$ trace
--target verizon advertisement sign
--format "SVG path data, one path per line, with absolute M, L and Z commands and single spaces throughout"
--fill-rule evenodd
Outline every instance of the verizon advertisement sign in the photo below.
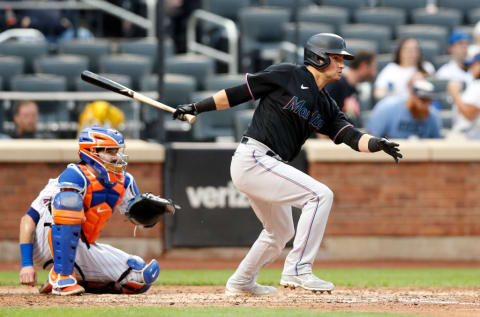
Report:
M 165 217 L 166 248 L 183 247 L 246 246 L 250 246 L 256 239 L 262 229 L 262 225 L 251 208 L 247 197 L 236 189 L 231 181 L 230 172 L 231 159 L 236 147 L 236 143 L 230 146 L 202 143 L 173 143 L 167 149 L 164 167 L 164 196 L 172 199 L 183 208 L 171 216 Z M 293 165 L 306 171 L 306 162 L 304 157 Z

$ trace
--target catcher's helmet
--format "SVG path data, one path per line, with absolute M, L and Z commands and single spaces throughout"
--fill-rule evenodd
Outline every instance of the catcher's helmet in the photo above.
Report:
M 351 60 L 355 57 L 346 50 L 346 46 L 345 42 L 343 38 L 335 34 L 331 33 L 320 33 L 310 37 L 306 44 L 304 48 L 304 64 L 313 66 L 318 69 L 322 69 L 326 67 L 330 64 L 330 59 L 328 54 L 336 54 L 343 55 L 344 59 Z M 321 63 L 319 59 L 322 61 Z
M 108 183 L 122 182 L 124 178 L 124 174 L 127 164 L 127 156 L 123 152 L 125 148 L 124 136 L 118 131 L 114 129 L 98 126 L 93 127 L 88 127 L 82 130 L 79 136 L 79 155 L 81 160 L 95 169 L 96 172 Z M 108 149 L 118 149 L 115 162 L 110 162 L 101 157 L 99 150 L 105 150 Z

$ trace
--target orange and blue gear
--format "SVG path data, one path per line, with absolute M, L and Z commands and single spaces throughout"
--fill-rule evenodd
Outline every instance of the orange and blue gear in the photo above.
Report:
M 104 127 L 96 126 L 94 127 L 87 127 L 80 132 L 79 139 L 79 155 L 81 160 L 92 167 L 103 178 L 105 182 L 112 183 L 120 182 L 124 181 L 124 174 L 127 165 L 126 156 L 121 152 L 125 147 L 125 143 L 123 135 L 118 130 Z M 118 149 L 117 157 L 117 161 L 113 163 L 102 159 L 99 154 L 99 150 L 105 150 L 108 149 Z
M 83 202 L 82 197 L 78 192 L 72 191 L 60 191 L 55 196 L 51 204 L 51 207 L 54 223 L 51 228 L 49 240 L 52 254 L 54 261 L 54 266 L 50 275 L 50 282 L 54 288 L 63 288 L 76 285 L 77 282 L 74 276 L 74 267 L 76 252 L 80 235 L 81 227 L 84 217 Z
M 103 183 L 91 173 L 88 171 L 86 166 L 78 164 L 78 166 L 83 173 L 87 180 L 83 202 L 86 211 L 85 214 L 86 220 L 82 226 L 82 231 L 86 240 L 90 244 L 94 243 L 98 238 L 102 229 L 112 214 L 116 206 L 120 203 L 125 192 L 124 182 L 112 184 L 108 183 Z

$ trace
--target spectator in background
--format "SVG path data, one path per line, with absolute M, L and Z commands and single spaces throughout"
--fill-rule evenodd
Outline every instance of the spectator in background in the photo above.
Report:
M 73 38 L 75 34 L 74 27 L 71 21 L 73 12 L 69 11 L 51 9 L 47 10 L 43 9 L 42 10 L 36 9 L 28 9 L 24 10 L 19 10 L 16 15 L 17 27 L 22 28 L 33 28 L 38 30 L 43 33 L 43 34 L 49 42 L 55 43 L 62 40 L 68 40 Z M 79 28 L 77 31 L 77 38 L 91 38 L 94 36 L 85 28 Z M 51 0 L 47 1 L 38 1 L 40 7 L 42 2 L 54 2 L 60 0 Z
M 355 126 L 361 126 L 360 115 L 360 108 L 359 93 L 356 86 L 360 83 L 373 80 L 377 74 L 377 64 L 375 54 L 370 51 L 362 50 L 364 51 L 357 51 L 355 55 L 355 59 L 351 62 L 348 68 L 344 72 L 340 80 L 335 82 L 328 83 L 325 88 L 331 96 L 336 102 L 340 109 L 345 113 L 347 117 Z
M 438 112 L 432 105 L 434 87 L 432 83 L 422 79 L 414 81 L 408 97 L 398 96 L 394 96 L 388 97 L 380 101 L 374 108 L 369 118 L 367 126 L 368 133 L 378 137 L 395 138 L 401 138 L 403 139 L 412 137 L 425 138 L 441 138 L 441 125 Z
M 386 65 L 378 75 L 374 85 L 374 95 L 377 100 L 389 96 L 408 96 L 409 92 L 408 83 L 414 73 L 419 72 L 432 76 L 435 70 L 432 64 L 423 60 L 420 47 L 418 41 L 413 38 L 406 38 L 401 40 L 395 54 L 394 61 Z
M 467 85 L 465 90 L 462 94 L 462 83 L 453 81 L 449 82 L 447 89 L 449 94 L 452 96 L 455 107 L 455 113 L 452 132 L 465 134 L 468 138 L 480 139 L 480 121 L 479 117 L 480 109 L 480 53 L 477 53 L 474 57 L 466 61 L 466 63 L 474 79 Z
M 473 35 L 473 39 L 471 44 L 469 45 L 468 50 L 467 56 L 470 58 L 474 56 L 478 53 L 480 53 L 480 21 L 478 21 L 475 25 L 472 35 Z
M 125 116 L 122 110 L 109 103 L 105 101 L 94 101 L 94 102 L 87 104 L 82 112 L 79 117 L 78 132 L 79 133 L 85 128 L 89 126 L 94 126 L 98 125 L 118 130 L 123 128 Z
M 13 138 L 38 138 L 39 136 L 37 133 L 38 109 L 38 105 L 33 101 L 26 100 L 24 101 L 20 101 L 13 109 L 13 120 L 15 125 L 15 129 L 11 136 Z
M 441 79 L 458 81 L 463 82 L 468 82 L 472 80 L 472 76 L 466 69 L 464 62 L 467 56 L 468 47 L 471 41 L 470 37 L 467 33 L 459 31 L 454 31 L 449 37 L 448 41 L 449 47 L 448 49 L 451 56 L 451 60 L 447 63 L 439 68 L 435 75 L 436 78 Z

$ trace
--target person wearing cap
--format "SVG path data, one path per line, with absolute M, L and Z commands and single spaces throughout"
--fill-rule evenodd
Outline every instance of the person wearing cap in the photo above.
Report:
M 441 138 L 441 125 L 438 111 L 432 106 L 432 102 L 434 95 L 434 88 L 433 84 L 423 79 L 413 81 L 408 97 L 394 96 L 386 98 L 376 104 L 369 118 L 367 125 L 367 132 L 378 137 L 407 139 L 412 137 L 417 138 Z
M 468 82 L 472 80 L 472 76 L 467 70 L 465 66 L 464 61 L 467 56 L 468 47 L 471 41 L 470 37 L 467 33 L 459 31 L 454 31 L 449 37 L 448 41 L 449 47 L 448 49 L 451 56 L 451 60 L 447 63 L 439 68 L 434 77 L 438 79 L 452 80 L 462 82 Z
M 454 105 L 454 114 L 452 132 L 465 134 L 469 138 L 480 139 L 480 68 L 480 53 L 477 54 L 465 62 L 469 70 L 473 77 L 473 80 L 467 84 L 464 92 L 462 93 L 462 83 L 452 81 L 448 84 L 447 89 L 448 93 L 452 96 Z

